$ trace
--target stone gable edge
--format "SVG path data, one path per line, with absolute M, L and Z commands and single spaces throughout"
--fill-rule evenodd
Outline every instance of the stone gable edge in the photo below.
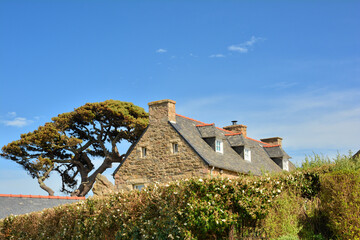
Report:
M 114 171 L 112 174 L 113 177 L 115 177 L 116 173 L 119 171 L 120 167 L 124 164 L 128 157 L 137 145 L 142 138 L 145 133 L 146 133 L 150 126 L 151 125 L 148 125 L 139 138 L 134 144 L 132 144 L 126 154 L 124 159 Z

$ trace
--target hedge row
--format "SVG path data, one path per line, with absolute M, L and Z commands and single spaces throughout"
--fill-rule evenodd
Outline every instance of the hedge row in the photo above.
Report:
M 154 184 L 139 192 L 117 193 L 101 198 L 92 198 L 70 205 L 61 206 L 36 213 L 9 217 L 0 222 L 0 239 L 255 239 L 360 239 L 360 170 L 342 171 L 332 169 L 331 164 L 318 168 L 313 168 L 270 176 L 241 176 L 235 179 L 220 178 L 192 179 L 178 181 L 165 185 Z

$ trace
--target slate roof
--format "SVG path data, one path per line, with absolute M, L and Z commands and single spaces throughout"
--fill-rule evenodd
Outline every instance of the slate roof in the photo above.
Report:
M 19 215 L 28 213 L 32 212 L 41 211 L 46 208 L 50 208 L 64 204 L 74 203 L 80 200 L 84 200 L 86 197 L 63 197 L 49 196 L 27 195 L 20 195 L 4 194 L 0 194 L 0 219 L 4 218 L 10 215 Z
M 274 145 L 276 146 L 264 146 L 264 149 L 268 154 L 271 158 L 279 158 L 283 157 L 290 158 L 290 156 L 278 145 Z
M 360 150 L 355 154 L 354 154 L 352 158 L 359 157 L 360 157 Z
M 175 129 L 204 161 L 211 166 L 218 168 L 237 172 L 248 173 L 250 172 L 257 175 L 260 175 L 262 171 L 269 171 L 274 172 L 283 170 L 270 158 L 273 157 L 283 157 L 287 159 L 290 158 L 279 145 L 275 146 L 238 134 L 232 132 L 221 128 L 217 128 L 214 124 L 207 124 L 176 114 L 176 122 L 169 122 L 171 126 Z M 215 152 L 213 148 L 209 146 L 203 138 L 207 138 L 210 137 L 215 137 L 223 140 L 223 153 Z M 237 146 L 243 146 L 251 149 L 251 162 L 245 161 L 242 156 L 232 148 Z

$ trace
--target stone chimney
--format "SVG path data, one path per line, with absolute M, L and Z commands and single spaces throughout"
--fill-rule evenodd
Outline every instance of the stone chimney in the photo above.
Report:
M 161 100 L 148 103 L 149 107 L 149 122 L 150 124 L 155 123 L 165 123 L 169 121 L 174 122 L 176 122 L 176 115 L 175 106 L 176 102 L 172 100 L 166 99 L 165 100 Z
M 282 138 L 278 137 L 273 137 L 271 138 L 259 139 L 263 142 L 273 145 L 278 145 L 282 146 Z
M 246 137 L 247 135 L 247 127 L 246 125 L 238 124 L 237 123 L 236 125 L 237 121 L 232 121 L 233 124 L 229 126 L 223 127 L 223 129 L 231 131 L 235 133 L 240 133 L 244 136 Z

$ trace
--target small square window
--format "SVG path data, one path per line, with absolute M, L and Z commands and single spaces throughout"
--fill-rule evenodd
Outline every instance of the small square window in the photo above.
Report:
M 178 144 L 176 143 L 172 143 L 172 153 L 178 153 L 179 152 L 178 148 Z
M 216 140 L 215 147 L 216 152 L 223 153 L 223 142 L 220 140 Z
M 244 148 L 244 159 L 247 161 L 251 162 L 251 150 L 248 148 Z
M 144 184 L 134 184 L 133 187 L 135 189 L 141 191 L 142 188 L 144 188 Z
M 141 157 L 146 157 L 147 155 L 147 148 L 146 147 L 142 147 L 141 150 Z

